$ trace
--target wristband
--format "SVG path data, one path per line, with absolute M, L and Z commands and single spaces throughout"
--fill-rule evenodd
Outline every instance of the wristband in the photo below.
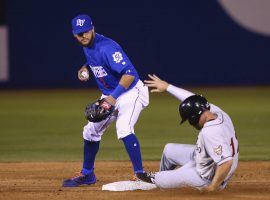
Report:
M 115 89 L 111 94 L 111 96 L 115 98 L 116 99 L 123 93 L 127 90 L 120 84 L 118 84 L 118 85 Z

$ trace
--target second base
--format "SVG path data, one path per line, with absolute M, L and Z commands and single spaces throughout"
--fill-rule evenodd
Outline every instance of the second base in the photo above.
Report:
M 155 184 L 148 183 L 140 181 L 118 181 L 120 182 L 115 182 L 107 184 L 102 186 L 102 190 L 113 191 L 125 191 L 142 190 L 151 190 L 157 188 Z

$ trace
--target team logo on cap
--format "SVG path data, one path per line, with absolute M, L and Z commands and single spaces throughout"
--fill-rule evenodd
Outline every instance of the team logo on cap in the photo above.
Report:
M 114 61 L 117 63 L 121 62 L 123 59 L 123 57 L 121 53 L 119 52 L 115 52 L 112 56 Z
M 83 26 L 85 21 L 85 19 L 77 19 L 76 24 L 76 26 Z

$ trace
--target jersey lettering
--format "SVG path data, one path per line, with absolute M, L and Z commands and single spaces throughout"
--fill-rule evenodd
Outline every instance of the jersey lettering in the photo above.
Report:
M 98 78 L 102 84 L 103 84 L 105 88 L 109 88 L 109 86 L 102 77 L 100 78 Z
M 108 75 L 104 68 L 101 66 L 96 66 L 94 67 L 90 66 L 92 71 L 93 71 L 94 74 L 96 78 L 100 78 L 104 77 Z

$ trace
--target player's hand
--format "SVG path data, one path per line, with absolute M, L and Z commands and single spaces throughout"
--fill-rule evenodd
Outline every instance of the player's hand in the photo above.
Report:
M 166 81 L 161 80 L 160 78 L 153 74 L 153 75 L 148 74 L 148 75 L 151 80 L 146 80 L 143 82 L 147 83 L 145 85 L 152 88 L 155 88 L 150 90 L 152 93 L 155 92 L 162 92 L 166 91 L 169 85 Z
M 81 67 L 78 71 L 78 79 L 81 81 L 88 81 L 89 79 L 89 72 L 86 66 Z
M 201 191 L 206 192 L 214 192 L 218 191 L 219 188 L 215 186 L 210 184 L 210 185 L 206 187 Z
M 116 103 L 116 99 L 114 99 L 114 97 L 110 95 L 111 96 L 106 97 L 105 100 L 109 103 L 114 106 Z

